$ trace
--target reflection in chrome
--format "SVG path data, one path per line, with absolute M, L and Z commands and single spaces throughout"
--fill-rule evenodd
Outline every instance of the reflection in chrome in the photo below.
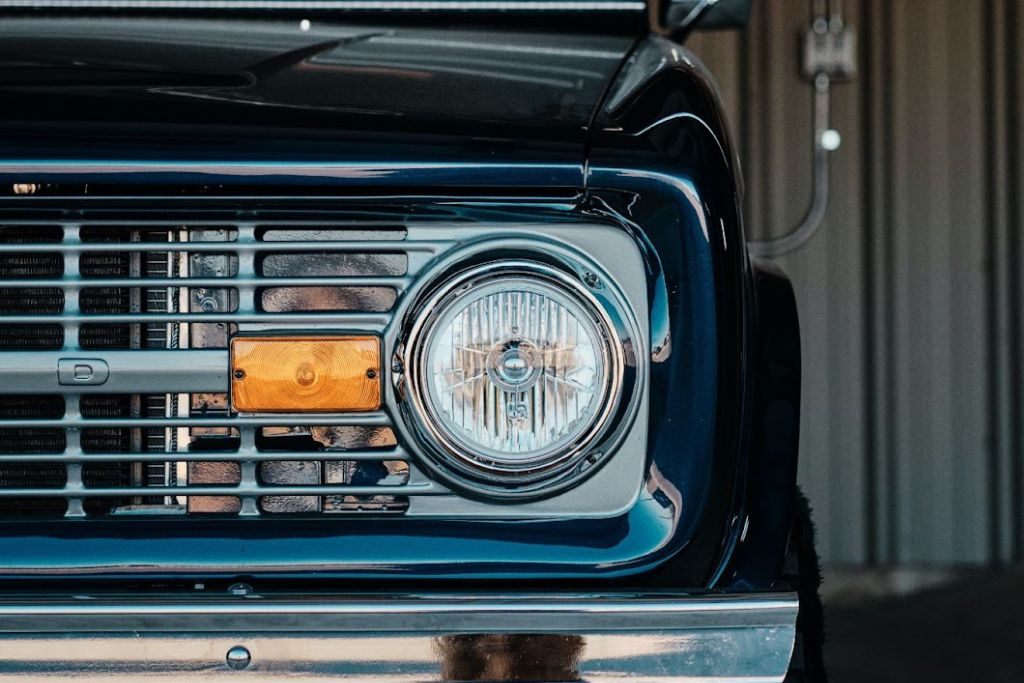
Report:
M 447 681 L 574 681 L 580 679 L 579 670 L 580 659 L 587 642 L 581 635 L 567 634 L 459 634 L 439 637 L 435 642 L 441 661 L 441 679 Z
M 347 311 L 384 312 L 392 308 L 397 298 L 397 291 L 391 287 L 357 286 L 298 286 L 296 287 L 268 287 L 260 291 L 260 305 L 263 311 L 270 313 Z
M 309 428 L 311 438 L 328 449 L 351 450 L 362 448 L 388 448 L 397 446 L 397 440 L 391 427 L 343 426 L 334 426 L 315 426 Z
M 262 462 L 258 469 L 262 483 L 277 485 L 334 485 L 398 487 L 408 484 L 410 476 L 409 462 L 387 459 L 386 449 L 392 449 L 398 444 L 391 427 L 335 426 L 283 426 L 261 428 L 261 433 L 271 449 L 284 447 L 289 440 L 310 441 L 323 448 L 325 453 L 333 454 L 350 450 L 362 451 L 364 455 L 380 448 L 381 459 L 306 461 L 300 460 Z M 370 512 L 399 513 L 408 510 L 408 497 L 395 495 L 346 495 L 338 493 L 321 496 L 263 496 L 260 500 L 261 512 L 275 514 L 286 514 L 307 512 L 338 513 Z M 301 448 L 313 450 L 305 444 Z

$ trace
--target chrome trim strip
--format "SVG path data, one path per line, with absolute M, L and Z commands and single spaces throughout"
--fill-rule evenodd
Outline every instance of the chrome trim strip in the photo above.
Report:
M 116 314 L 80 314 L 0 315 L 0 323 L 22 325 L 75 323 L 121 324 L 132 323 L 209 323 L 220 322 L 253 323 L 273 323 L 281 325 L 294 325 L 319 323 L 332 324 L 337 328 L 348 328 L 361 331 L 365 329 L 379 331 L 389 323 L 389 315 L 357 312 L 303 313 L 247 313 L 242 311 L 231 313 L 138 313 Z M 26 286 L 31 286 L 31 281 L 26 280 Z
M 379 485 L 360 486 L 347 484 L 327 485 L 297 485 L 245 484 L 166 486 L 104 487 L 73 486 L 69 484 L 60 488 L 0 488 L 0 498 L 37 498 L 60 497 L 109 498 L 192 495 L 197 496 L 223 496 L 246 497 L 275 496 L 435 496 L 449 495 L 449 491 L 442 486 L 432 483 L 397 485 L 393 486 Z
M 301 277 L 250 277 L 194 278 L 172 277 L 130 278 L 126 277 L 85 279 L 68 277 L 47 279 L 0 279 L 0 288 L 63 288 L 69 290 L 132 287 L 159 288 L 172 287 L 217 288 L 255 285 L 262 287 L 374 287 L 401 289 L 410 285 L 412 278 L 401 276 L 378 276 L 341 275 L 337 276 Z
M 510 680 L 665 681 L 783 681 L 794 643 L 798 603 L 794 593 L 740 596 L 630 595 L 329 596 L 178 598 L 135 599 L 88 596 L 48 600 L 36 598 L 0 600 L 0 670 L 8 677 L 29 680 L 59 672 L 66 678 L 122 678 L 136 680 L 175 673 L 203 681 L 240 675 L 228 663 L 227 652 L 241 648 L 250 656 L 245 671 L 280 678 L 297 675 L 353 681 L 419 681 L 496 679 Z
M 338 10 L 361 11 L 452 11 L 460 12 L 491 11 L 520 11 L 549 13 L 559 11 L 590 12 L 636 12 L 644 10 L 646 3 L 631 0 L 384 0 L 0 0 L 0 8 L 78 8 L 113 9 L 281 10 Z
M 236 427 L 275 427 L 284 424 L 291 426 L 392 426 L 391 420 L 385 412 L 377 411 L 361 413 L 290 414 L 243 414 L 232 417 L 111 418 L 93 418 L 76 416 L 48 419 L 0 419 L 0 426 L 7 428 L 37 428 L 41 429 L 70 428 L 86 429 L 91 428 L 150 428 L 198 427 L 213 428 Z
M 189 253 L 216 254 L 241 252 L 254 253 L 270 252 L 275 253 L 321 252 L 325 251 L 338 252 L 404 253 L 409 252 L 433 254 L 450 242 L 436 241 L 374 241 L 370 240 L 293 242 L 273 241 L 256 242 L 247 239 L 227 242 L 188 242 L 166 243 L 157 242 L 87 243 L 66 241 L 62 243 L 27 243 L 2 245 L 4 253 L 27 253 L 50 252 L 78 254 L 119 252 L 140 253 Z M 4 227 L 15 227 L 48 225 L 46 221 L 27 222 L 23 221 L 4 221 Z M 150 278 L 133 278 L 131 283 L 136 286 L 150 285 Z M 90 278 L 79 278 L 87 287 L 94 281 Z M 214 278 L 220 286 L 229 278 Z M 25 279 L 32 286 L 37 286 L 34 280 Z M 103 225 L 119 225 L 115 223 L 95 223 Z M 247 225 L 237 222 L 233 225 Z M 139 226 L 145 226 L 140 220 Z M 156 225 L 153 221 L 147 225 Z
M 389 461 L 411 462 L 412 457 L 405 449 L 394 447 L 381 449 L 361 450 L 282 451 L 255 452 L 244 455 L 245 460 L 255 462 L 309 461 L 338 462 L 368 461 L 372 462 Z M 121 452 L 89 453 L 66 451 L 61 454 L 29 453 L 3 453 L 3 462 L 34 463 L 51 463 L 78 464 L 96 462 L 125 462 L 127 453 Z M 240 458 L 238 451 L 175 451 L 171 452 L 151 452 L 131 453 L 130 461 L 145 463 L 186 462 L 238 462 Z M 178 489 L 184 487 L 185 483 L 178 483 Z

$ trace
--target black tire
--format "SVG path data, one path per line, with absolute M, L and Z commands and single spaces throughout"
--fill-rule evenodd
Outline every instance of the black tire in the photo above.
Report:
M 796 494 L 793 518 L 784 572 L 797 590 L 799 601 L 799 611 L 794 651 L 785 683 L 826 683 L 827 679 L 823 655 L 825 636 L 824 611 L 819 592 L 821 581 L 820 565 L 815 545 L 815 536 L 809 501 L 798 488 Z

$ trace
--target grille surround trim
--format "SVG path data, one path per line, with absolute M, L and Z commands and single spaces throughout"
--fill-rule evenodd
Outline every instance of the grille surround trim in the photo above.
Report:
M 637 249 L 631 239 L 616 227 L 588 222 L 580 224 L 518 223 L 514 229 L 436 219 L 407 225 L 404 240 L 259 241 L 260 230 L 317 226 L 350 227 L 338 222 L 314 222 L 301 219 L 186 221 L 190 228 L 230 229 L 233 240 L 204 242 L 83 243 L 77 239 L 85 226 L 167 227 L 165 220 L 114 221 L 101 217 L 63 223 L 65 245 L 12 245 L 25 252 L 45 249 L 62 253 L 66 272 L 59 280 L 67 297 L 63 314 L 23 316 L 36 325 L 51 319 L 67 329 L 63 354 L 81 353 L 73 348 L 77 330 L 89 323 L 233 322 L 250 326 L 245 332 L 280 332 L 282 327 L 301 325 L 305 331 L 380 335 L 387 360 L 397 346 L 405 312 L 436 270 L 463 257 L 467 249 L 480 250 L 497 241 L 522 243 L 566 254 L 584 253 L 599 229 Z M 629 444 L 630 456 L 596 488 L 600 494 L 554 491 L 550 498 L 499 505 L 457 493 L 429 471 L 417 442 L 409 439 L 398 399 L 389 388 L 380 411 L 339 415 L 239 415 L 235 417 L 84 418 L 77 412 L 76 397 L 107 393 L 107 388 L 68 387 L 55 390 L 69 398 L 64 419 L 25 421 L 24 426 L 63 429 L 70 435 L 85 429 L 121 428 L 169 429 L 190 427 L 239 429 L 241 440 L 237 451 L 212 458 L 178 457 L 182 452 L 150 454 L 81 454 L 80 445 L 70 442 L 61 457 L 39 458 L 27 452 L 25 462 L 54 462 L 68 468 L 68 484 L 62 489 L 47 489 L 69 499 L 68 517 L 82 517 L 81 501 L 95 498 L 169 494 L 207 496 L 236 496 L 242 498 L 240 517 L 259 516 L 259 500 L 264 496 L 374 496 L 399 495 L 417 503 L 407 515 L 483 518 L 545 518 L 572 509 L 581 517 L 607 517 L 631 506 L 639 496 L 647 421 Z M 259 276 L 259 256 L 263 253 L 326 251 L 407 254 L 407 275 L 378 279 L 396 285 L 398 298 L 392 311 L 378 315 L 353 312 L 311 313 L 261 313 L 256 306 L 259 290 L 270 279 Z M 385 451 L 371 451 L 351 459 L 347 451 L 326 457 L 326 452 L 287 455 L 256 450 L 256 431 L 283 424 L 296 426 L 391 427 L 402 445 L 412 446 L 408 481 L 400 487 L 357 487 L 351 484 L 283 487 L 259 482 L 259 463 L 278 461 L 401 461 Z M 77 310 L 77 295 L 82 289 L 112 284 L 148 287 L 156 283 L 193 284 L 197 280 L 208 286 L 238 288 L 236 312 L 87 314 Z M 238 254 L 236 277 L 83 278 L 77 267 L 79 255 L 107 251 L 112 246 L 116 252 Z M 240 462 L 240 481 L 224 486 L 198 485 L 169 488 L 89 488 L 82 484 L 82 468 L 92 462 L 191 462 Z M 633 297 L 645 297 L 646 280 L 639 264 L 633 278 Z M 228 368 L 226 351 L 218 350 L 206 358 L 209 365 L 224 359 L 223 372 Z M 350 284 L 361 277 L 336 276 L 328 279 L 333 284 Z M 16 497 L 28 492 L 18 489 L 0 490 L 0 498 Z M 286 278 L 300 287 L 324 278 Z M 84 356 L 103 358 L 103 351 L 83 349 Z M 168 350 L 169 358 L 198 351 Z M 28 225 L 36 223 L 0 220 L 3 225 Z M 217 380 L 206 380 L 204 387 L 214 391 Z M 0 323 L 16 322 L 20 317 L 4 316 Z M 601 255 L 589 254 L 589 261 L 601 262 Z M 615 252 L 602 246 L 606 260 Z

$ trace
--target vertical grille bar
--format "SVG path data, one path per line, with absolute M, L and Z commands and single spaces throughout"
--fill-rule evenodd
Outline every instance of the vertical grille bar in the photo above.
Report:
M 79 333 L 80 325 L 75 319 L 80 312 L 80 295 L 81 289 L 80 266 L 80 256 L 78 250 L 66 249 L 63 252 L 65 286 L 64 284 L 64 314 L 69 318 L 63 323 L 64 333 L 64 349 L 75 351 L 80 349 Z M 80 244 L 80 226 L 76 224 L 67 224 L 64 229 L 64 244 Z
M 256 240 L 256 226 L 252 224 L 239 224 L 238 228 L 238 246 L 237 251 L 238 267 L 237 276 L 239 283 L 237 288 L 238 298 L 238 313 L 249 314 L 256 312 L 256 289 L 254 285 L 256 275 L 256 254 L 254 247 Z M 240 463 L 241 474 L 240 483 L 243 488 L 255 488 L 259 485 L 258 478 L 258 465 L 251 457 L 256 451 L 256 427 L 241 427 L 240 432 L 240 441 L 239 454 L 242 459 Z M 240 516 L 258 516 L 260 513 L 257 496 L 248 495 L 241 498 Z
M 256 252 L 254 246 L 256 242 L 256 226 L 249 224 L 238 225 L 238 245 L 237 249 L 238 267 L 237 277 L 239 282 L 237 286 L 238 300 L 238 313 L 243 314 L 256 313 L 256 289 L 254 282 L 257 277 L 256 266 Z
M 64 350 L 75 351 L 80 350 L 80 324 L 73 319 L 80 311 L 80 256 L 77 250 L 64 249 L 62 254 L 64 265 L 64 277 L 67 283 L 64 287 L 64 313 L 70 317 L 63 325 L 64 331 Z M 67 463 L 66 468 L 66 485 L 69 490 L 81 490 L 83 486 L 83 465 L 79 463 Z M 72 428 L 65 431 L 66 441 L 65 453 L 77 455 L 82 454 L 81 436 L 83 431 L 79 428 Z M 82 495 L 68 496 L 65 517 L 78 518 L 86 516 Z M 65 398 L 65 418 L 76 419 L 81 416 L 80 394 L 68 394 Z M 76 224 L 67 224 L 64 228 L 64 244 L 76 244 L 80 242 L 80 226 Z
M 81 438 L 82 430 L 78 428 L 70 428 L 65 430 L 66 440 L 65 455 L 81 456 L 82 452 Z M 67 489 L 72 490 L 83 488 L 83 479 L 82 475 L 83 467 L 82 463 L 68 463 L 65 465 L 67 476 Z M 83 499 L 80 494 L 69 498 L 65 516 L 73 518 L 86 516 Z M 79 394 L 70 394 L 65 397 L 65 418 L 78 418 L 81 414 Z
M 256 450 L 256 427 L 241 427 L 240 432 L 240 442 L 239 455 L 242 459 L 240 465 L 241 471 L 240 488 L 252 490 L 259 487 L 257 472 L 258 466 L 252 457 Z M 257 496 L 249 494 L 241 497 L 241 509 L 238 515 L 251 517 L 261 515 L 257 501 Z

